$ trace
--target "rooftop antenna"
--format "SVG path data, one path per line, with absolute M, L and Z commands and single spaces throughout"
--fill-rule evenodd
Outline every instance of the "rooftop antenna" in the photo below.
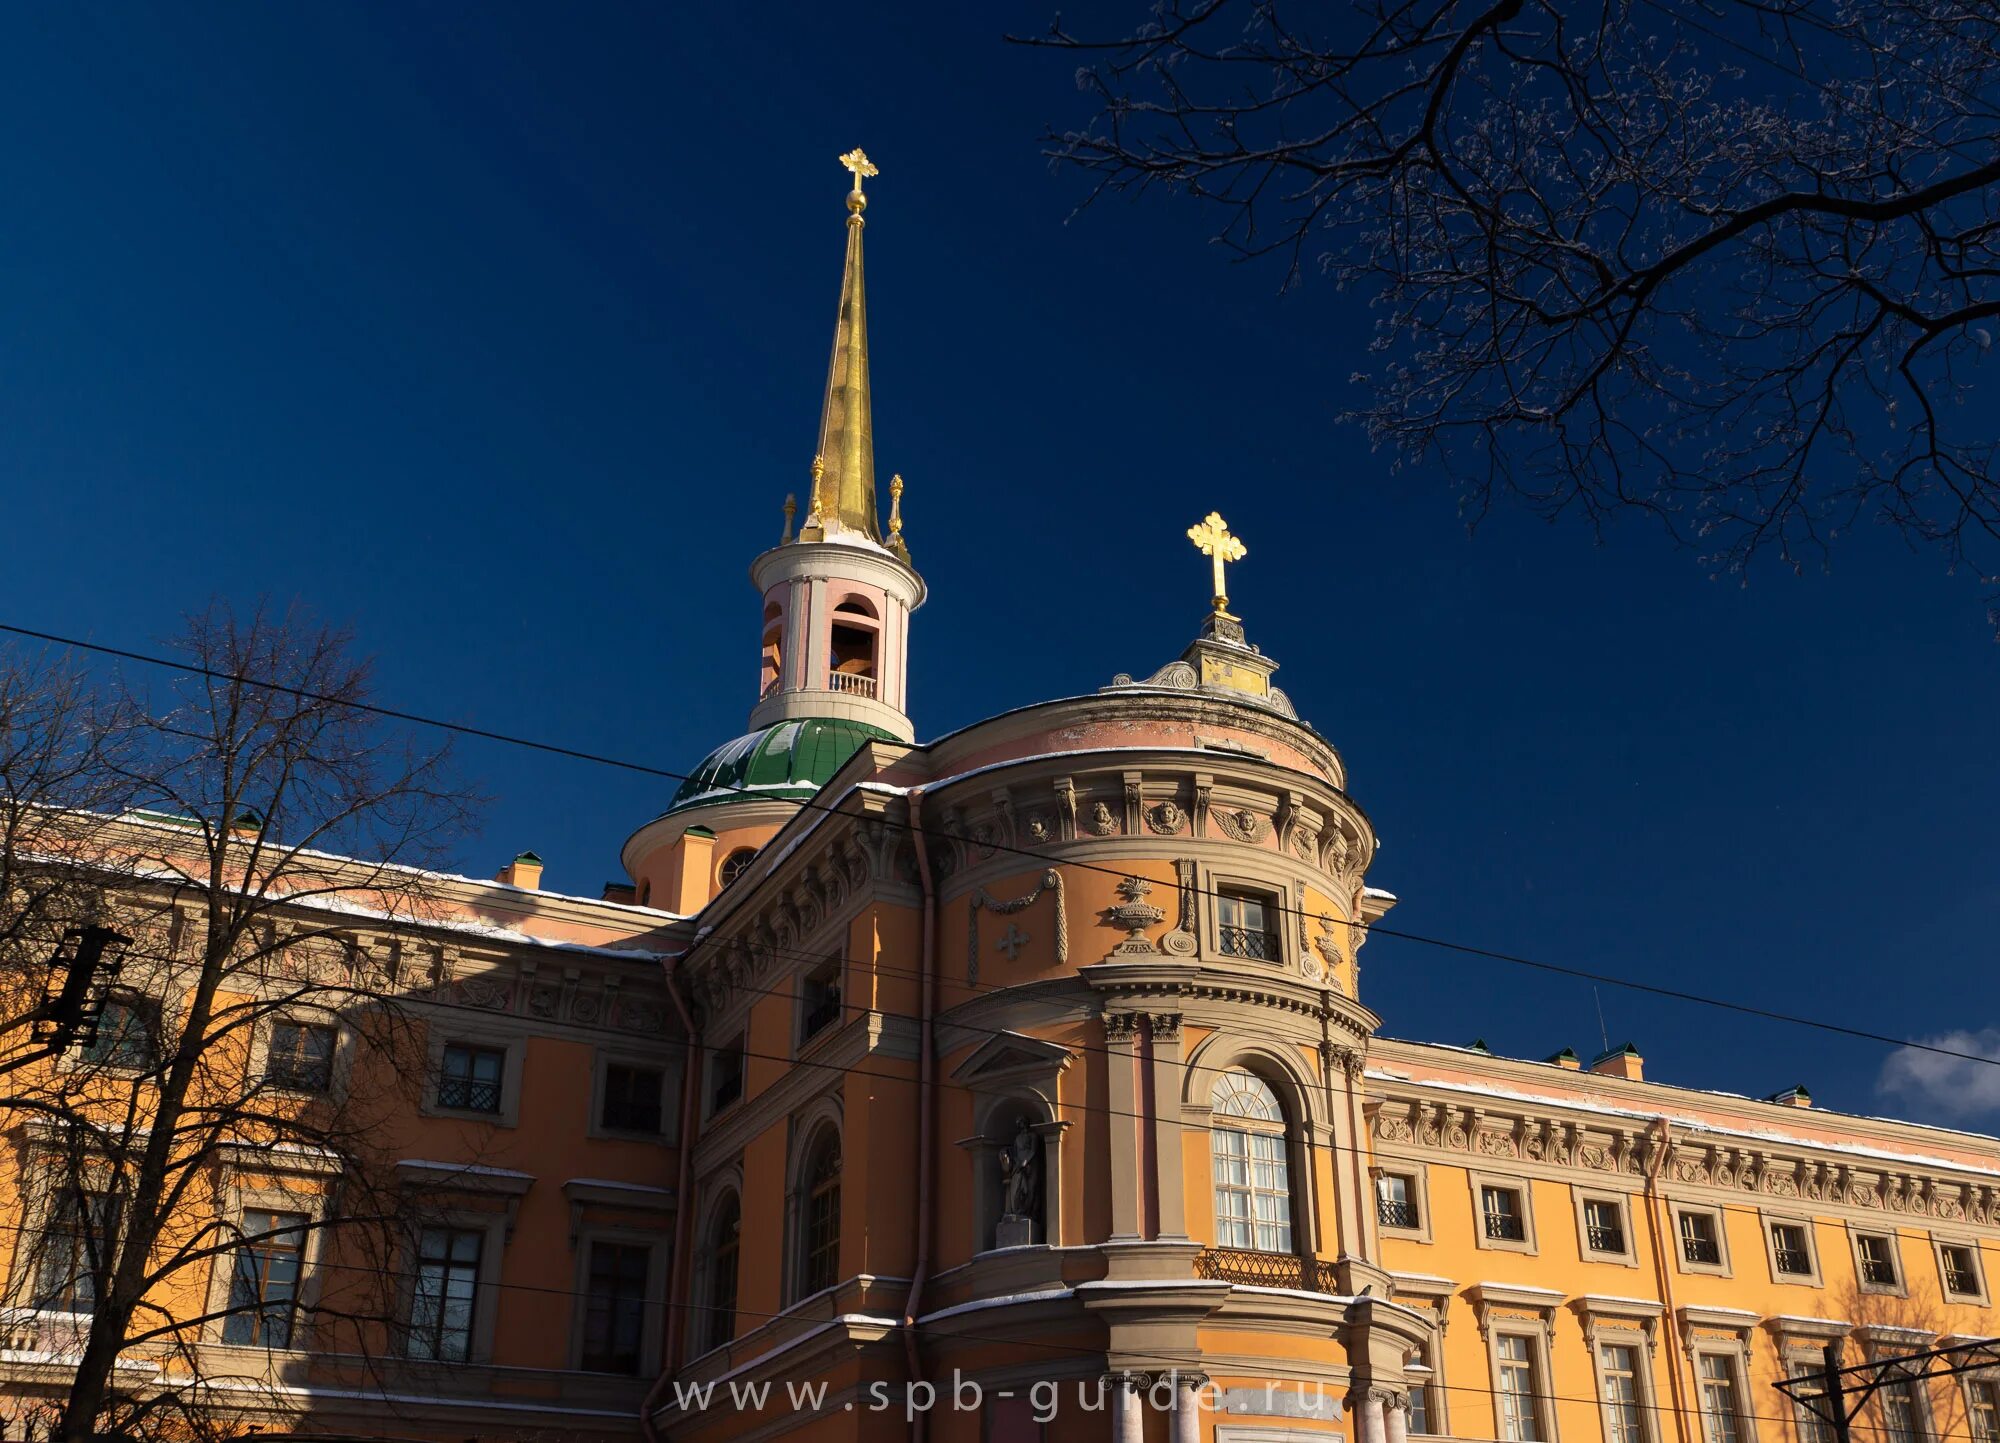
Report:
M 1598 987 L 1593 984 L 1592 991 L 1600 1028 L 1603 1053 L 1610 1053 L 1608 1030 L 1606 1026 Z

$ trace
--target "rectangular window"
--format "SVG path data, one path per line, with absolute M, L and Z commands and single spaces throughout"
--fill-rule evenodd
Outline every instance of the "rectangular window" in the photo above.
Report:
M 36 1267 L 32 1306 L 39 1310 L 85 1314 L 94 1313 L 98 1275 L 110 1265 L 107 1250 L 114 1240 L 114 1201 L 107 1195 L 66 1188 L 55 1200 L 41 1238 Z
M 605 1129 L 655 1135 L 662 1132 L 664 1072 L 659 1068 L 608 1062 L 605 1067 L 599 1124 Z
M 1863 1234 L 1856 1237 L 1857 1264 L 1861 1282 L 1872 1286 L 1893 1287 L 1898 1286 L 1898 1274 L 1895 1262 L 1892 1240 L 1888 1236 Z
M 1945 1289 L 1948 1293 L 1964 1297 L 1979 1297 L 1982 1291 L 1975 1248 L 1967 1245 L 1943 1244 L 1939 1248 L 1940 1269 Z
M 1798 1432 L 1800 1443 L 1835 1443 L 1835 1432 L 1830 1419 L 1822 1414 L 1821 1409 L 1830 1409 L 1834 1404 L 1820 1393 L 1813 1397 L 1797 1399 Z M 1819 1381 L 1823 1373 L 1823 1368 L 1807 1362 L 1794 1362 L 1789 1369 L 1790 1379 Z
M 1591 1251 L 1623 1255 L 1627 1250 L 1622 1207 L 1617 1201 L 1610 1199 L 1585 1199 L 1584 1214 L 1586 1244 Z
M 1279 939 L 1274 927 L 1276 909 L 1266 897 L 1249 893 L 1224 891 L 1217 895 L 1217 912 L 1221 949 L 1223 955 L 1269 961 L 1280 961 Z
M 1811 1276 L 1814 1271 L 1807 1232 L 1803 1225 L 1787 1223 L 1772 1223 L 1771 1236 L 1775 1269 L 1780 1274 L 1792 1276 Z
M 2000 1443 L 2000 1384 L 1990 1380 L 1976 1379 L 1967 1383 L 1968 1427 L 1973 1443 Z
M 1690 1211 L 1679 1213 L 1678 1228 L 1683 1256 L 1688 1263 L 1707 1266 L 1719 1266 L 1721 1259 L 1716 1219 L 1710 1214 Z
M 437 1106 L 464 1111 L 496 1114 L 500 1112 L 506 1057 L 504 1049 L 454 1043 L 447 1045 L 443 1051 L 436 1095 Z
M 1481 1186 L 1481 1199 L 1484 1233 L 1487 1238 L 1508 1241 L 1523 1242 L 1526 1238 L 1525 1224 L 1519 1193 L 1513 1189 L 1490 1186 Z
M 1735 1363 L 1730 1357 L 1718 1354 L 1702 1354 L 1699 1360 L 1701 1391 L 1701 1417 L 1705 1443 L 1741 1443 L 1740 1415 Z
M 290 1348 L 300 1280 L 307 1219 L 303 1215 L 268 1211 L 246 1211 L 241 1224 L 243 1236 L 236 1251 L 223 1336 L 224 1343 L 278 1349 Z
M 1381 1226 L 1415 1230 L 1421 1226 L 1411 1179 L 1406 1175 L 1384 1174 L 1375 1179 L 1378 1205 L 1378 1222 Z
M 1285 1140 L 1282 1135 L 1216 1127 L 1211 1135 L 1215 1190 L 1217 1246 L 1225 1248 L 1270 1252 L 1291 1252 L 1293 1247 Z
M 799 1039 L 801 1044 L 835 1025 L 841 1016 L 842 1004 L 840 983 L 841 963 L 836 957 L 823 964 L 804 978 L 799 1001 L 800 1012 Z
M 1636 1347 L 1625 1344 L 1607 1344 L 1600 1348 L 1602 1387 L 1606 1413 L 1606 1443 L 1644 1443 L 1645 1438 Z
M 273 1087 L 311 1093 L 324 1093 L 331 1086 L 336 1033 L 332 1026 L 279 1021 L 273 1023 L 266 1055 L 264 1081 Z
M 586 1371 L 637 1375 L 641 1364 L 650 1251 L 646 1245 L 593 1241 L 590 1248 L 581 1367 Z
M 1428 1348 L 1419 1351 L 1415 1366 L 1409 1370 L 1411 1385 L 1408 1393 L 1409 1407 L 1407 1430 L 1411 1435 L 1429 1435 L 1436 1431 L 1432 1419 L 1430 1380 L 1433 1374 Z
M 1887 1443 L 1921 1443 L 1923 1432 L 1919 1404 L 1911 1384 L 1904 1382 L 1885 1385 L 1880 1393 Z
M 744 1087 L 744 1069 L 745 1061 L 741 1037 L 719 1048 L 711 1055 L 708 1068 L 709 1084 L 709 1114 L 719 1112 L 741 1098 Z
M 94 1065 L 143 1072 L 156 1064 L 158 1052 L 159 1004 L 151 998 L 123 995 L 107 998 L 97 1019 L 91 1026 L 91 1035 L 79 1054 L 84 1062 Z
M 1543 1436 L 1534 1382 L 1535 1346 L 1531 1338 L 1520 1335 L 1500 1335 L 1496 1340 L 1499 1406 L 1502 1439 L 1507 1443 L 1539 1443 Z
M 478 1230 L 441 1227 L 424 1229 L 419 1236 L 407 1351 L 411 1358 L 463 1363 L 470 1357 L 477 1303 L 478 1274 L 485 1237 Z

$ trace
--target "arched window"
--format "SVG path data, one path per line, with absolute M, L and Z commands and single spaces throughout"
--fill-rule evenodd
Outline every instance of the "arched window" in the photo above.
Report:
M 1273 1252 L 1292 1252 L 1293 1236 L 1285 1118 L 1276 1094 L 1263 1080 L 1244 1069 L 1231 1069 L 1220 1074 L 1211 1093 L 1212 1118 L 1211 1129 L 1216 1245 L 1223 1248 Z
M 822 1132 L 801 1175 L 798 1288 L 797 1295 L 803 1297 L 833 1286 L 838 1280 L 840 1225 L 841 1161 L 838 1135 L 829 1127 Z
M 720 865 L 719 874 L 720 883 L 725 888 L 734 883 L 750 865 L 756 854 L 756 848 L 743 847 L 730 852 Z
M 733 1192 L 717 1209 L 708 1232 L 709 1272 L 706 1305 L 707 1310 L 704 1341 L 705 1350 L 721 1347 L 733 1340 L 736 1316 L 740 1243 L 740 1202 Z

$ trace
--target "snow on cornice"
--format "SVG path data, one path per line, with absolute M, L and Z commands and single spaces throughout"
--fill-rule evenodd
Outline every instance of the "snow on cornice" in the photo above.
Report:
M 1787 1146 L 2000 1178 L 2000 1168 L 1934 1155 L 1810 1137 L 1779 1129 L 1728 1125 L 1690 1114 L 1672 1112 L 1665 1107 L 1649 1108 L 1625 1107 L 1567 1096 L 1521 1090 L 1488 1084 L 1450 1081 L 1372 1068 L 1365 1073 L 1368 1079 L 1633 1120 L 1648 1123 L 1662 1120 L 1693 1132 L 1746 1139 Z M 1967 1133 L 1961 1136 L 2000 1146 L 2000 1139 Z M 1747 1101 L 1741 1095 L 1716 1092 L 1707 1095 L 1732 1101 Z M 1838 1113 L 1822 1113 L 1831 1119 L 1846 1116 Z

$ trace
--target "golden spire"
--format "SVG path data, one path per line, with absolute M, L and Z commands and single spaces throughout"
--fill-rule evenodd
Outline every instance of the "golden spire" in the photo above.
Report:
M 880 173 L 859 148 L 839 158 L 855 179 L 848 197 L 848 229 L 840 301 L 819 434 L 817 462 L 823 473 L 814 495 L 819 519 L 829 530 L 838 528 L 856 531 L 879 543 L 882 539 L 878 525 L 862 253 L 863 212 L 867 202 L 861 186 L 864 178 Z

